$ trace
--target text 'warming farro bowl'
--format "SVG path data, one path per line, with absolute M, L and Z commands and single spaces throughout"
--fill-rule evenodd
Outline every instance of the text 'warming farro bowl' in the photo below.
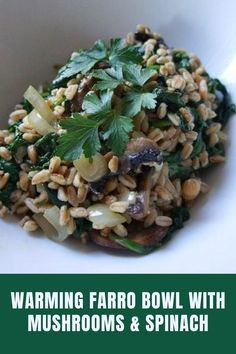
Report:
M 48 237 L 57 241 L 63 241 L 70 237 L 77 238 L 81 243 L 94 242 L 101 246 L 116 249 L 126 249 L 141 254 L 146 254 L 159 247 L 189 219 L 189 209 L 199 195 L 208 191 L 209 187 L 202 179 L 202 171 L 225 161 L 225 144 L 227 137 L 224 128 L 235 108 L 225 87 L 221 81 L 210 76 L 197 56 L 182 49 L 169 47 L 159 33 L 152 33 L 146 25 L 138 25 L 136 33 L 129 33 L 125 39 L 115 38 L 106 43 L 101 40 L 96 41 L 92 47 L 74 52 L 68 62 L 60 68 L 53 82 L 36 90 L 32 85 L 25 91 L 23 100 L 10 115 L 8 128 L 0 131 L 0 182 L 1 218 L 15 213 L 20 219 L 20 224 L 27 232 L 34 232 L 41 228 Z

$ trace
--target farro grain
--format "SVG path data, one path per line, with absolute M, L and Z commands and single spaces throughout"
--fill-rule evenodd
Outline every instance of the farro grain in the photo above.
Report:
M 64 187 L 60 186 L 58 189 L 57 196 L 60 201 L 62 201 L 67 202 L 68 200 L 68 198 L 65 192 Z
M 183 90 L 184 89 L 186 85 L 186 81 L 184 79 L 181 75 L 174 75 L 172 79 L 168 80 L 169 83 L 171 88 Z
M 137 185 L 135 179 L 132 177 L 128 175 L 124 175 L 123 177 L 122 175 L 118 177 L 119 181 L 126 187 L 127 187 L 132 190 L 133 189 L 135 189 Z
M 192 92 L 190 92 L 189 95 L 189 100 L 194 102 L 198 102 L 202 99 L 201 98 L 200 94 L 196 91 Z
M 113 195 L 108 195 L 104 197 L 104 202 L 106 205 L 110 205 L 115 202 L 117 201 L 117 197 Z
M 207 99 L 208 92 L 208 88 L 207 83 L 205 79 L 202 79 L 199 84 L 199 92 L 202 99 Z
M 4 138 L 4 143 L 7 144 L 11 144 L 13 142 L 15 135 L 13 132 L 12 134 L 10 134 Z
M 19 184 L 20 188 L 24 191 L 27 191 L 29 187 L 30 179 L 29 181 L 28 174 L 24 171 L 20 171 L 19 176 Z
M 180 112 L 184 118 L 188 123 L 192 123 L 194 121 L 194 117 L 188 108 L 185 108 L 183 107 L 179 109 Z
M 49 170 L 50 173 L 56 173 L 58 170 L 61 164 L 61 160 L 60 157 L 56 156 L 55 156 L 50 159 Z
M 87 184 L 83 184 L 81 183 L 78 189 L 77 196 L 78 199 L 78 203 L 83 203 L 85 200 L 87 196 L 88 190 L 88 186 Z
M 159 119 L 163 119 L 166 116 L 167 112 L 167 104 L 163 102 L 158 106 L 157 113 L 157 115 Z
M 203 151 L 199 156 L 199 159 L 202 167 L 206 167 L 208 165 L 209 161 L 208 157 L 208 153 L 207 151 Z
M 0 208 L 0 218 L 4 218 L 8 216 L 10 214 L 10 210 L 5 206 L 3 204 Z
M 65 90 L 64 94 L 67 100 L 72 100 L 76 93 L 78 89 L 78 85 L 77 84 L 73 84 L 71 85 L 65 89 Z
M 25 198 L 24 202 L 25 204 L 28 208 L 29 209 L 34 213 L 40 213 L 44 212 L 44 208 L 43 207 L 39 207 L 34 204 L 34 199 L 32 198 L 27 198 L 29 197 Z M 20 205 L 23 203 L 18 204 Z
M 72 206 L 77 207 L 79 203 L 77 195 L 77 192 L 74 186 L 70 185 L 72 186 L 67 186 L 66 189 L 66 194 L 68 198 L 68 201 Z
M 113 230 L 117 235 L 121 237 L 125 237 L 128 236 L 128 232 L 124 225 L 122 224 L 120 224 L 116 226 L 113 229 Z
M 58 118 L 62 116 L 65 111 L 65 108 L 62 106 L 58 105 L 56 106 L 55 106 L 53 111 L 54 113 Z
M 39 136 L 39 135 L 32 133 L 24 133 L 22 137 L 23 139 L 30 143 L 35 142 L 35 141 Z
M 16 122 L 23 119 L 27 114 L 27 111 L 23 109 L 19 109 L 14 111 L 10 114 L 10 119 L 12 122 Z
M 210 157 L 210 162 L 215 163 L 221 163 L 225 161 L 225 157 L 221 155 L 214 155 Z
M 156 218 L 158 215 L 156 208 L 151 208 L 150 211 L 149 215 L 145 218 L 144 223 L 144 227 L 147 228 L 154 224 Z
M 124 201 L 117 201 L 115 202 L 114 202 L 109 206 L 110 210 L 115 212 L 122 213 L 126 213 L 124 212 L 128 209 L 129 203 Z
M 77 189 L 79 187 L 80 183 L 80 176 L 78 172 L 76 172 L 76 173 L 73 180 L 73 184 Z
M 200 192 L 201 184 L 199 180 L 194 178 L 190 178 L 185 181 L 184 182 L 182 185 L 182 195 L 185 200 L 189 201 L 193 200 L 198 196 Z
M 158 226 L 167 227 L 171 226 L 172 224 L 172 219 L 170 217 L 164 216 L 157 216 L 156 220 L 155 221 Z
M 145 116 L 141 124 L 141 130 L 145 133 L 147 133 L 149 129 L 149 121 L 147 116 Z
M 210 133 L 209 140 L 209 145 L 210 147 L 214 147 L 219 141 L 219 138 L 217 134 L 216 133 L 212 133 L 211 135 Z
M 33 177 L 31 183 L 34 185 L 44 183 L 48 181 L 49 181 L 50 175 L 48 170 L 44 169 L 42 170 L 41 171 L 36 173 Z
M 37 154 L 38 156 L 37 152 L 36 147 L 35 149 L 34 145 L 29 145 L 27 149 L 28 156 L 32 163 L 35 164 L 37 160 Z
M 181 157 L 183 160 L 187 160 L 190 156 L 193 150 L 193 145 L 189 143 L 185 143 L 181 152 Z
M 35 221 L 30 219 L 31 220 L 27 220 L 24 224 L 23 227 L 25 231 L 29 232 L 33 232 L 37 230 L 38 229 L 38 225 Z
M 161 186 L 157 186 L 155 189 L 155 190 L 158 194 L 158 195 L 162 200 L 167 201 L 171 201 L 173 198 L 173 196 L 165 187 Z M 165 182 L 166 184 L 166 179 Z
M 173 113 L 168 113 L 168 117 L 171 122 L 176 126 L 179 126 L 180 124 L 180 118 L 177 114 Z
M 57 173 L 63 176 L 67 173 L 68 169 L 68 167 L 64 165 L 60 165 L 60 167 L 58 169 Z
M 114 155 L 111 159 L 108 164 L 108 167 L 112 173 L 116 173 L 118 171 L 119 163 L 119 159 L 118 157 Z
M 73 181 L 75 177 L 77 171 L 75 167 L 73 167 L 69 168 L 69 169 L 65 175 L 66 183 L 66 185 L 69 185 L 73 184 Z
M 0 149 L 0 157 L 1 157 L 6 160 L 10 160 L 12 157 L 10 151 L 5 147 L 1 146 Z
M 74 218 L 85 218 L 89 215 L 88 214 L 87 210 L 83 207 L 73 207 L 69 209 L 70 215 Z
M 161 130 L 162 129 L 156 128 L 152 130 L 147 136 L 147 137 L 155 142 L 157 142 L 163 138 L 163 134 Z
M 53 182 L 57 183 L 59 185 L 64 185 L 66 184 L 66 180 L 65 180 L 64 176 L 58 173 L 54 173 L 50 175 L 50 180 Z
M 22 191 L 18 189 L 17 189 L 13 191 L 10 196 L 10 200 L 12 203 L 16 203 L 20 198 L 22 194 Z
M 188 140 L 195 141 L 198 137 L 198 133 L 195 131 L 189 131 L 185 132 L 185 135 Z
M 4 173 L 0 178 L 0 189 L 3 189 L 6 185 L 8 182 L 10 175 L 9 173 Z
M 180 133 L 178 141 L 180 141 L 178 142 L 182 144 L 185 143 L 187 140 L 185 134 L 186 133 L 181 132 L 183 133 Z
M 64 226 L 69 222 L 70 218 L 70 214 L 67 206 L 65 205 L 60 208 L 59 220 L 59 224 L 62 226 Z
M 147 66 L 155 64 L 157 62 L 158 56 L 156 55 L 152 55 L 147 61 Z
M 221 128 L 221 124 L 219 123 L 213 123 L 205 130 L 207 131 L 205 131 L 207 135 L 210 135 L 214 133 L 218 133 L 219 132 Z
M 200 162 L 198 157 L 197 157 L 195 158 L 194 158 L 192 162 L 192 166 L 194 170 L 198 170 L 200 167 Z

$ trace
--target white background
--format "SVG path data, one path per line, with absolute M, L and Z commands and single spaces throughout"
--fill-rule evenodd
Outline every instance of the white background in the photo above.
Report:
M 29 84 L 37 84 L 51 79 L 53 75 L 52 66 L 56 63 L 63 63 L 69 56 L 71 52 L 81 46 L 90 46 L 96 39 L 123 36 L 128 32 L 133 31 L 137 23 L 146 23 L 155 31 L 161 32 L 169 46 L 184 47 L 198 54 L 212 76 L 218 76 L 226 83 L 236 103 L 236 23 L 235 19 L 236 1 L 192 0 L 162 0 L 158 1 L 120 0 L 20 0 L 0 0 L 0 91 L 1 127 L 3 127 L 11 110 Z M 72 240 L 59 245 L 39 235 L 32 236 L 27 234 L 15 223 L 0 220 L 0 273 L 9 273 L 154 273 L 236 273 L 236 250 L 236 164 L 235 151 L 236 124 L 234 116 L 229 126 L 230 138 L 227 163 L 213 170 L 207 178 L 212 187 L 211 192 L 197 202 L 192 213 L 192 217 L 184 229 L 180 230 L 166 246 L 147 256 L 137 256 L 126 253 L 120 253 L 109 251 L 90 245 L 82 247 Z

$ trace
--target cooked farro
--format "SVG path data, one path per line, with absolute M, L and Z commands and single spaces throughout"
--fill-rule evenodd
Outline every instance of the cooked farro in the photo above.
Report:
M 103 246 L 128 249 L 143 254 L 160 245 L 162 238 L 183 226 L 183 222 L 188 219 L 190 203 L 202 193 L 209 191 L 209 186 L 201 180 L 201 170 L 224 161 L 224 144 L 228 138 L 223 129 L 230 115 L 235 109 L 225 88 L 219 81 L 210 77 L 198 57 L 182 49 L 168 47 L 159 33 L 152 33 L 148 27 L 142 24 L 137 26 L 137 32 L 128 34 L 125 40 L 115 39 L 108 51 L 103 41 L 97 41 L 91 51 L 73 52 L 69 66 L 64 66 L 48 88 L 40 94 L 33 87 L 29 87 L 24 96 L 24 102 L 16 107 L 9 117 L 9 129 L 0 131 L 0 218 L 14 213 L 22 218 L 20 223 L 27 232 L 34 232 L 40 227 L 47 233 L 48 222 L 55 233 L 54 239 L 62 241 L 70 235 L 80 238 L 82 243 L 93 241 Z M 79 66 L 81 54 L 85 66 L 82 70 Z

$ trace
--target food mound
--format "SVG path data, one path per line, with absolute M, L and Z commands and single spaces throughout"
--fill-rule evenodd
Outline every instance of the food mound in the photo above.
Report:
M 129 250 L 142 254 L 147 253 L 158 247 L 189 218 L 189 208 L 197 197 L 208 190 L 208 185 L 201 180 L 201 171 L 225 160 L 224 144 L 227 138 L 222 130 L 235 108 L 231 103 L 227 90 L 218 79 L 211 78 L 197 56 L 182 50 L 168 47 L 160 34 L 151 32 L 145 25 L 137 25 L 137 33 L 129 33 L 125 39 L 112 39 L 107 45 L 99 39 L 90 49 L 74 52 L 68 62 L 60 68 L 56 77 L 49 86 L 38 91 L 31 86 L 25 92 L 24 99 L 10 116 L 8 129 L 0 131 L 0 213 L 2 218 L 12 213 L 21 217 L 20 223 L 26 231 L 32 232 L 40 228 L 52 239 L 62 242 L 71 235 L 85 243 L 90 240 L 104 247 Z

